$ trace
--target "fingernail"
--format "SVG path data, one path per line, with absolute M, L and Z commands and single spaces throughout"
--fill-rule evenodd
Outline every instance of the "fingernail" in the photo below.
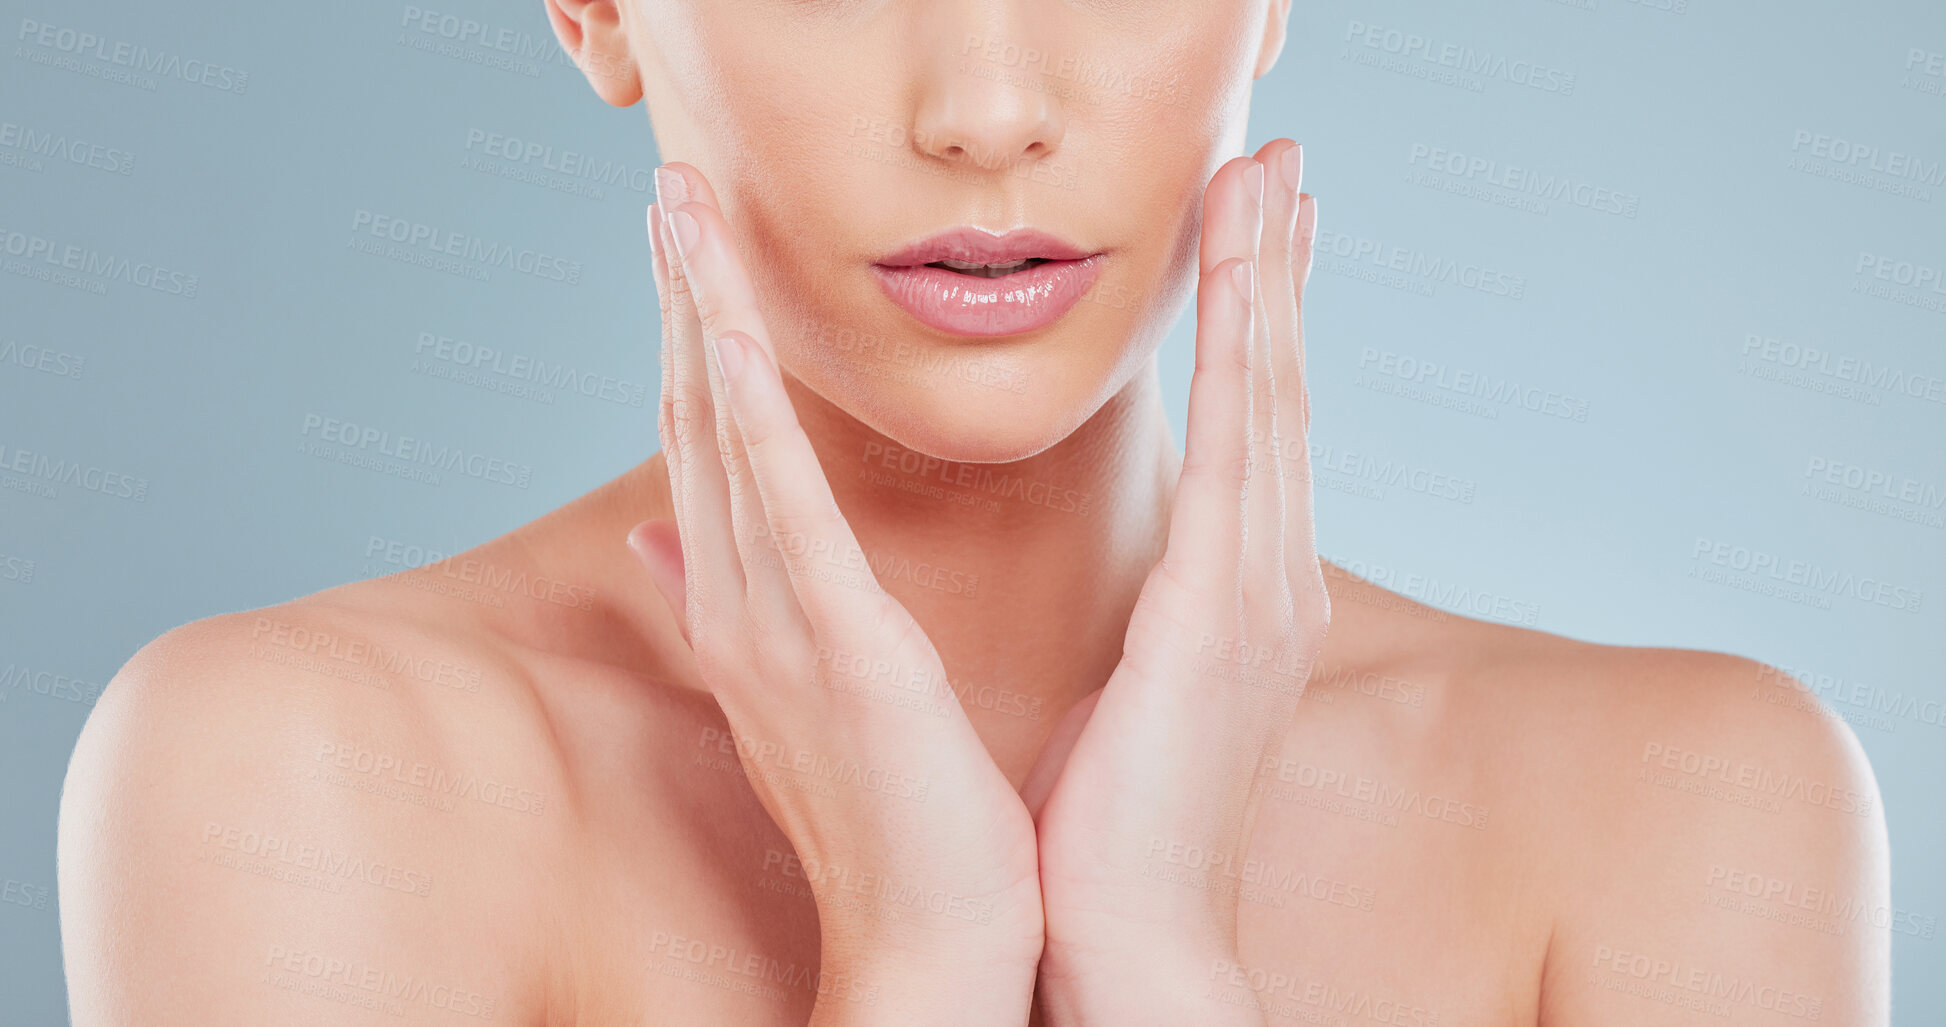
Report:
M 1285 182 L 1291 190 L 1296 191 L 1300 189 L 1302 170 L 1302 145 L 1298 144 L 1285 151 L 1280 161 L 1280 168 Z
M 653 203 L 646 208 L 646 224 L 651 254 L 654 255 L 659 248 L 659 216 L 657 205 Z
M 1254 267 L 1252 262 L 1246 261 L 1234 266 L 1232 272 L 1233 282 L 1245 305 L 1251 305 L 1254 300 Z
M 700 228 L 693 216 L 682 210 L 677 210 L 669 215 L 668 222 L 672 230 L 677 255 L 686 262 L 690 251 L 698 239 Z
M 726 383 L 734 383 L 739 379 L 744 367 L 744 358 L 741 342 L 732 332 L 712 339 L 712 344 L 716 352 L 718 364 Z
M 664 211 L 670 210 L 689 199 L 687 183 L 681 174 L 675 170 L 666 166 L 656 168 L 655 179 L 658 201 Z
M 1265 178 L 1263 165 L 1253 160 L 1245 170 L 1245 184 L 1250 193 L 1260 206 L 1262 202 Z

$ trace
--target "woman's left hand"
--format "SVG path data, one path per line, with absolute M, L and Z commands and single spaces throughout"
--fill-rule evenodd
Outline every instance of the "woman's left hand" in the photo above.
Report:
M 1219 168 L 1204 196 L 1196 338 L 1186 447 L 1164 555 L 1145 583 L 1126 634 L 1123 659 L 1107 684 L 1068 714 L 1022 793 L 1037 815 L 1046 936 L 1037 1000 L 1051 1023 L 1262 1023 L 1256 1010 L 1213 1004 L 1201 998 L 1214 961 L 1236 959 L 1238 892 L 1255 816 L 1257 770 L 1285 736 L 1329 624 L 1329 602 L 1315 549 L 1300 305 L 1315 233 L 1315 200 L 1300 193 L 1301 152 L 1287 139 Z

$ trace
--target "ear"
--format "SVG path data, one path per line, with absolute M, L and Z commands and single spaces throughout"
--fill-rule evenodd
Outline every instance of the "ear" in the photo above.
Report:
M 1286 36 L 1287 23 L 1292 0 L 1271 0 L 1264 28 L 1264 37 L 1253 78 L 1261 78 L 1273 68 L 1281 52 Z
M 642 86 L 631 51 L 618 0 L 544 0 L 550 22 L 559 41 L 603 101 L 618 107 L 631 106 L 642 98 Z

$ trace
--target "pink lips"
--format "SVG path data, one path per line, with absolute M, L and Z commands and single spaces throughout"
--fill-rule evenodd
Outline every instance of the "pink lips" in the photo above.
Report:
M 886 295 L 921 321 L 946 333 L 975 337 L 998 337 L 1037 330 L 1059 319 L 1092 288 L 1100 273 L 1101 254 L 1084 251 L 1049 234 L 1033 229 L 1018 229 L 998 236 L 964 226 L 943 231 L 888 255 L 872 267 Z M 925 265 L 944 260 L 994 264 L 1029 258 L 1042 258 L 1042 263 L 998 277 L 983 277 Z

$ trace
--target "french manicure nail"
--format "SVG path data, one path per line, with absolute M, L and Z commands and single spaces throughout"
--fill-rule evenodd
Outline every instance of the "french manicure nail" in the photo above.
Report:
M 740 340 L 733 335 L 726 334 L 712 339 L 712 344 L 716 352 L 718 364 L 726 383 L 734 383 L 739 379 L 744 367 L 744 357 Z
M 1284 180 L 1289 188 L 1295 192 L 1300 189 L 1302 170 L 1302 145 L 1298 144 L 1285 151 L 1280 161 L 1280 167 Z
M 689 199 L 687 183 L 680 173 L 664 165 L 655 171 L 655 180 L 658 202 L 664 211 L 670 210 Z
M 654 255 L 659 248 L 659 238 L 660 232 L 658 206 L 652 203 L 646 209 L 646 224 L 651 254 Z
M 1234 266 L 1232 272 L 1233 282 L 1245 305 L 1251 305 L 1254 300 L 1254 269 L 1253 262 L 1245 261 Z
M 1264 190 L 1264 167 L 1260 162 L 1252 161 L 1244 173 L 1246 187 L 1259 205 L 1262 203 Z
M 694 246 L 699 236 L 700 228 L 694 217 L 685 211 L 677 210 L 669 215 L 668 222 L 671 228 L 678 257 L 686 262 L 690 251 Z

